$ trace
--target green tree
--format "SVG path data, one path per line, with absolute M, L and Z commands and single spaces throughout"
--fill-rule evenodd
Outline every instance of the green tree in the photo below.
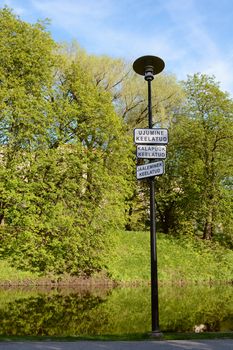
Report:
M 91 75 L 80 62 L 79 57 L 71 57 L 64 55 L 62 67 L 59 72 L 59 82 L 51 98 L 54 110 L 54 120 L 51 135 L 51 147 L 59 149 L 63 145 L 75 147 L 79 144 L 83 154 L 79 159 L 82 165 L 82 176 L 73 170 L 72 176 L 79 185 L 78 187 L 80 192 L 76 198 L 77 203 L 73 209 L 74 213 L 78 209 L 81 226 L 79 235 L 83 241 L 82 247 L 84 254 L 89 260 L 85 267 L 91 269 L 91 260 L 95 260 L 98 251 L 103 252 L 103 248 L 107 246 L 110 240 L 107 234 L 112 228 L 121 227 L 125 221 L 125 207 L 124 200 L 128 193 L 127 174 L 131 166 L 129 155 L 128 139 L 123 122 L 116 114 L 111 102 L 111 95 L 103 88 L 95 84 Z M 72 206 L 74 202 L 67 201 L 67 205 Z M 81 222 L 85 219 L 85 225 Z
M 22 187 L 21 179 L 16 174 L 21 172 L 22 164 L 26 162 L 25 156 L 27 152 L 36 149 L 43 143 L 45 136 L 45 131 L 49 121 L 48 112 L 49 108 L 47 97 L 53 81 L 52 68 L 54 64 L 54 56 L 52 52 L 55 48 L 55 44 L 45 30 L 45 24 L 37 22 L 34 26 L 24 22 L 17 17 L 7 8 L 3 8 L 0 12 L 0 109 L 0 136 L 1 158 L 1 187 L 0 207 L 1 209 L 0 218 L 2 226 L 5 221 L 5 215 L 16 206 L 18 201 L 17 194 L 14 190 L 17 186 Z
M 138 127 L 148 127 L 147 106 L 147 83 L 139 76 L 133 72 L 132 63 L 119 59 L 115 59 L 105 56 L 90 56 L 83 50 L 79 46 L 75 41 L 70 45 L 66 45 L 61 48 L 61 52 L 72 61 L 73 60 L 78 61 L 84 71 L 89 72 L 95 85 L 110 93 L 115 110 L 119 116 L 123 119 L 126 124 L 132 151 L 131 159 L 136 163 L 135 148 L 133 144 L 133 128 Z M 163 74 L 156 77 L 153 82 L 152 97 L 153 120 L 155 125 L 162 127 L 170 127 L 175 111 L 178 109 L 184 98 L 184 94 L 182 88 L 177 82 L 175 76 L 168 74 Z M 148 208 L 149 204 L 148 195 L 148 187 L 147 182 L 137 182 L 135 172 L 135 166 L 131 166 L 131 173 L 127 175 L 128 188 L 131 189 L 125 199 L 127 223 L 126 224 L 126 229 L 144 229 L 148 222 Z
M 55 48 L 55 44 L 45 29 L 46 24 L 39 22 L 35 25 L 31 25 L 14 16 L 8 8 L 3 8 L 0 12 L 0 57 L 1 61 L 0 70 L 0 82 L 1 86 L 0 95 L 0 106 L 1 110 L 0 129 L 0 139 L 2 145 L 7 145 L 13 154 L 19 148 L 33 147 L 38 144 L 40 139 L 44 133 L 44 130 L 48 124 L 48 107 L 47 96 L 53 81 L 53 76 L 52 72 L 54 61 L 53 49 Z
M 201 232 L 204 239 L 210 239 L 219 232 L 226 232 L 232 225 L 231 217 L 232 207 L 232 201 L 230 192 L 230 188 L 226 184 L 231 180 L 232 168 L 233 164 L 231 155 L 233 150 L 233 146 L 232 101 L 227 93 L 221 91 L 218 84 L 213 77 L 199 74 L 195 74 L 194 76 L 190 76 L 184 84 L 184 88 L 186 93 L 186 102 L 182 107 L 177 115 L 171 130 L 172 137 L 171 150 L 172 159 L 169 155 L 168 164 L 169 190 L 174 201 L 169 201 L 169 205 L 174 204 L 170 212 L 177 219 L 171 223 L 170 227 L 178 222 L 186 225 L 186 230 L 190 229 L 194 232 Z M 225 225 L 225 220 L 227 216 L 228 225 Z
M 153 124 L 157 127 L 169 128 L 169 132 L 168 159 L 172 159 L 173 150 L 171 133 L 174 122 L 174 116 L 182 104 L 184 99 L 184 94 L 183 90 L 176 80 L 174 76 L 163 74 L 155 77 L 152 87 L 152 102 Z M 124 112 L 123 114 L 128 126 L 129 132 L 132 135 L 134 127 L 148 127 L 147 88 L 147 84 L 142 77 L 139 77 L 134 74 L 129 84 L 132 84 L 132 89 L 126 88 L 127 93 L 124 99 L 123 108 Z M 132 178 L 132 183 L 133 191 L 131 196 L 128 201 L 129 212 L 129 217 L 128 228 L 135 229 L 138 227 L 147 227 L 149 222 L 149 199 L 148 184 L 147 180 L 139 182 L 135 180 L 135 169 Z M 164 232 L 168 232 L 170 226 L 174 224 L 175 215 L 174 214 L 174 199 L 178 194 L 173 191 L 174 183 L 172 185 L 170 181 L 174 182 L 169 176 L 163 175 L 160 179 L 156 178 L 157 186 L 156 200 L 157 202 L 157 218 L 160 228 Z M 166 174 L 169 173 L 169 167 L 171 170 L 171 165 L 166 161 Z
M 102 257 L 109 247 L 111 240 L 109 236 L 111 228 L 124 226 L 125 216 L 125 208 L 124 199 L 127 194 L 128 187 L 125 175 L 130 167 L 128 140 L 123 122 L 116 114 L 111 102 L 112 98 L 108 91 L 95 83 L 91 74 L 80 64 L 78 59 L 62 54 L 42 24 L 31 25 L 24 22 L 5 7 L 1 12 L 1 57 L 10 58 L 1 61 L 1 120 L 0 124 L 1 156 L 1 213 L 2 253 L 13 260 L 17 266 L 42 271 L 68 272 L 75 274 L 89 274 L 104 267 Z

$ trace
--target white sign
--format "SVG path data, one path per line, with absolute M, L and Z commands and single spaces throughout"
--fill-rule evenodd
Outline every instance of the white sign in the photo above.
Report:
M 166 146 L 147 145 L 137 145 L 137 156 L 138 158 L 153 159 L 165 159 L 166 157 Z
M 139 166 L 138 165 L 136 169 L 137 173 L 137 179 L 141 179 L 145 178 L 150 177 L 161 175 L 164 173 L 164 162 L 162 161 L 158 161 L 156 162 L 150 163 L 143 165 Z
M 150 128 L 145 128 L 143 129 L 134 129 L 134 142 L 140 144 L 167 144 L 168 142 L 168 131 L 167 129 L 157 128 L 148 129 Z

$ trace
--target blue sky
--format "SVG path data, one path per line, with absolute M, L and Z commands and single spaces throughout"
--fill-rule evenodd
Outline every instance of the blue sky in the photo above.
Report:
M 227 0 L 86 0 L 0 0 L 1 7 L 6 4 L 13 9 L 24 20 L 33 23 L 38 19 L 51 18 L 50 30 L 53 38 L 57 41 L 70 41 L 74 38 L 89 53 L 100 55 L 104 54 L 109 56 L 123 58 L 133 62 L 138 57 L 149 54 L 161 57 L 165 62 L 167 72 L 175 74 L 178 79 L 185 79 L 187 75 L 199 72 L 214 75 L 220 83 L 221 88 L 233 94 L 233 0 Z

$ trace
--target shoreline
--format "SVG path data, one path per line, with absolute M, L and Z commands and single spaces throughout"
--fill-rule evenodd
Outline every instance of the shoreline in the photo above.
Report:
M 136 280 L 128 281 L 114 280 L 107 277 L 89 277 L 89 278 L 70 276 L 60 276 L 50 277 L 43 276 L 31 279 L 29 278 L 17 280 L 12 279 L 0 280 L 0 288 L 13 288 L 22 287 L 29 288 L 34 287 L 57 288 L 70 288 L 77 287 L 85 289 L 90 288 L 114 288 L 118 287 L 123 288 L 132 287 L 150 286 L 151 283 L 150 280 Z M 188 280 L 159 280 L 158 283 L 161 286 L 168 285 L 181 287 L 190 286 L 206 286 L 229 285 L 233 285 L 233 280 L 205 280 L 195 281 L 186 279 Z

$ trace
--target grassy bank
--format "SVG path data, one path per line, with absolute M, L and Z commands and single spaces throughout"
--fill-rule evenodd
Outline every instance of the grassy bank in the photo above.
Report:
M 23 283 L 24 284 L 28 284 L 26 283 L 32 284 L 38 280 L 39 276 L 38 274 L 27 271 L 22 271 L 12 266 L 5 260 L 0 260 L 0 284 L 5 284 L 9 285 L 14 284 L 19 284 Z
M 157 340 L 193 340 L 216 339 L 233 339 L 233 332 L 228 332 L 220 333 L 222 332 L 202 333 L 177 333 L 175 332 L 171 333 L 163 332 L 162 337 L 152 338 L 149 333 L 122 334 L 118 335 L 114 335 L 110 334 L 93 336 L 71 336 L 67 337 L 45 336 L 10 336 L 0 335 L 0 342 L 19 341 L 23 342 L 28 341 L 44 341 L 67 342 L 72 342 L 85 340 L 90 341 L 135 341 L 152 340 L 150 339 Z
M 159 282 L 194 283 L 229 282 L 233 280 L 233 251 L 226 249 L 215 243 L 207 242 L 197 239 L 178 239 L 166 236 L 162 234 L 158 234 L 157 243 L 158 267 Z M 108 261 L 109 270 L 111 275 L 114 279 L 126 282 L 135 281 L 141 282 L 150 280 L 150 241 L 149 232 L 124 232 L 117 232 L 115 247 L 112 252 L 112 256 Z
M 230 250 L 213 243 L 195 239 L 178 239 L 166 236 L 158 233 L 157 245 L 159 282 L 165 283 L 169 282 L 176 283 L 217 283 L 232 282 L 233 278 L 233 251 Z M 106 262 L 110 278 L 118 282 L 135 283 L 144 283 L 150 281 L 150 241 L 149 232 L 129 232 L 121 231 L 115 233 L 113 247 L 110 255 L 106 258 Z M 10 265 L 6 261 L 0 260 L 0 284 L 38 284 L 38 280 L 41 284 L 55 283 L 60 282 L 62 284 L 76 284 L 84 281 L 79 279 L 68 276 L 40 276 L 37 274 L 18 270 Z M 93 279 L 92 282 L 102 283 L 100 282 L 108 283 L 104 274 L 100 275 Z

